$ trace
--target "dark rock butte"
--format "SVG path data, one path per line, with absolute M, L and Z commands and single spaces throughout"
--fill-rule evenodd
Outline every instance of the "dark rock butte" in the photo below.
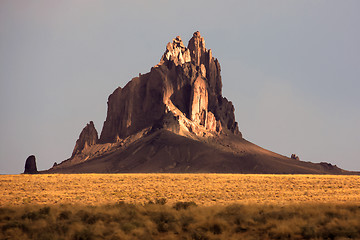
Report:
M 211 49 L 206 49 L 204 39 L 199 33 L 195 31 L 186 48 L 179 35 L 167 44 L 165 51 L 157 65 L 151 68 L 150 72 L 134 78 L 122 88 L 118 87 L 109 97 L 107 115 L 99 139 L 93 123 L 88 124 L 82 131 L 73 151 L 71 158 L 53 166 L 43 173 L 82 173 L 153 172 L 189 172 L 193 173 L 204 172 L 231 173 L 286 173 L 347 174 L 351 173 L 332 165 L 299 161 L 295 156 L 289 158 L 264 149 L 244 139 L 238 128 L 238 124 L 235 120 L 233 103 L 222 96 L 222 89 L 221 68 L 218 60 L 213 57 Z
M 31 155 L 26 159 L 25 166 L 24 174 L 36 174 L 38 173 L 36 163 L 36 159 L 34 155 Z

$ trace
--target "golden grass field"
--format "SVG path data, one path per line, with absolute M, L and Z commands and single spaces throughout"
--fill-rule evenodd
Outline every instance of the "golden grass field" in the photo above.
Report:
M 360 176 L 304 175 L 251 175 L 229 174 L 85 174 L 57 175 L 0 175 L 0 239 L 64 239 L 83 240 L 106 239 L 120 240 L 142 239 L 146 240 L 169 239 L 200 240 L 259 239 L 360 239 Z
M 0 175 L 0 206 L 12 206 L 28 204 L 84 204 L 88 205 L 113 204 L 122 201 L 129 203 L 141 204 L 163 198 L 170 204 L 180 201 L 192 201 L 200 205 L 208 206 L 218 204 L 275 204 L 279 205 L 298 203 L 360 203 L 360 176 L 308 175 L 253 175 L 231 174 L 55 174 L 51 175 Z

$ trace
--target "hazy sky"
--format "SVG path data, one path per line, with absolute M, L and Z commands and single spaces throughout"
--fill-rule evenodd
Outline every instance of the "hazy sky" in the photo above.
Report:
M 92 120 L 100 134 L 106 116 L 108 96 L 119 86 L 124 86 L 131 78 L 147 72 L 158 63 L 168 42 L 179 34 L 186 44 L 195 30 L 200 31 L 206 42 L 206 47 L 212 49 L 214 57 L 218 58 L 222 68 L 223 95 L 233 102 L 237 121 L 245 138 L 265 148 L 287 156 L 293 153 L 299 155 L 301 160 L 317 162 L 327 161 L 347 170 L 360 170 L 360 13 L 360 0 L 324 0 L 204 1 L 164 1 L 54 0 L 0 0 L 0 173 L 23 173 L 26 158 L 33 153 L 36 157 L 38 169 L 43 170 L 70 157 L 76 140 L 85 124 Z

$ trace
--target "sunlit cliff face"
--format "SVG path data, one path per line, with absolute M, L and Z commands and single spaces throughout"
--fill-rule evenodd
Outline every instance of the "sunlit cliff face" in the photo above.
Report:
M 172 42 L 168 43 L 159 63 L 153 67 L 149 73 L 141 74 L 128 83 L 125 87 L 116 89 L 109 97 L 107 118 L 100 136 L 100 143 L 115 142 L 118 138 L 122 139 L 157 124 L 165 118 L 175 118 L 175 126 L 168 129 L 182 135 L 190 133 L 200 136 L 217 134 L 226 131 L 240 135 L 234 113 L 234 108 L 231 102 L 224 98 L 221 93 L 222 85 L 220 64 L 212 55 L 211 50 L 206 49 L 204 38 L 196 31 L 186 47 L 179 36 L 175 37 Z

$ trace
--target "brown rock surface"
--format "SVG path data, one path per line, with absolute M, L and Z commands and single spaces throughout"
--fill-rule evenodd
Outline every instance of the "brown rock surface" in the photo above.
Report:
M 221 90 L 222 86 L 220 72 L 220 66 L 217 60 L 212 57 L 211 50 L 205 49 L 205 41 L 197 31 L 190 40 L 187 49 L 184 45 L 180 37 L 174 38 L 172 43 L 168 43 L 159 64 L 152 68 L 150 72 L 133 79 L 123 88 L 116 89 L 110 96 L 108 100 L 108 110 L 107 117 L 100 136 L 100 143 L 109 143 L 116 142 L 117 138 L 125 138 L 145 128 L 152 126 L 162 119 L 166 113 L 167 106 L 175 106 L 185 117 L 194 122 L 194 124 L 205 126 L 208 112 L 212 112 L 211 121 L 218 121 L 217 127 L 211 127 L 216 130 L 223 129 L 241 135 L 235 120 L 234 109 L 233 104 L 221 95 Z M 193 125 L 193 129 L 199 127 Z
M 206 125 L 206 129 L 210 131 L 216 132 L 220 132 L 217 127 L 218 122 L 217 122 L 215 117 L 213 113 L 209 112 L 207 112 Z
M 350 174 L 338 168 L 329 168 L 328 166 L 307 162 L 297 161 L 264 149 L 241 138 L 236 135 L 221 135 L 217 138 L 210 138 L 206 141 L 200 141 L 176 134 L 171 131 L 159 129 L 150 134 L 147 134 L 125 147 L 107 153 L 100 157 L 96 157 L 75 165 L 67 166 L 62 168 L 50 169 L 47 173 L 160 173 L 164 172 L 171 173 L 238 173 L 301 174 Z
M 192 62 L 195 66 L 200 66 L 205 60 L 206 54 L 205 54 L 207 51 L 205 47 L 205 41 L 203 37 L 202 38 L 199 31 L 198 31 L 194 33 L 188 44 L 188 49 L 190 50 L 190 54 Z
M 170 42 L 167 44 L 165 53 L 164 54 L 160 61 L 159 65 L 160 65 L 167 61 L 171 61 L 175 63 L 175 65 L 181 65 L 187 62 L 191 62 L 190 51 L 184 45 L 180 37 L 178 36 L 174 38 L 172 43 Z
M 208 94 L 206 81 L 200 75 L 195 81 L 192 86 L 191 96 L 190 101 L 190 113 L 189 115 L 191 120 L 204 126 L 206 121 L 208 108 Z
M 83 150 L 84 149 L 92 145 L 93 145 L 97 144 L 98 140 L 98 134 L 92 121 L 89 122 L 84 128 L 80 134 L 79 138 L 76 142 L 72 155 L 73 158 L 76 154 L 77 154 L 81 153 Z
M 297 160 L 301 160 L 300 159 L 296 154 L 291 154 L 291 159 Z
M 26 159 L 25 166 L 24 174 L 36 174 L 38 173 L 36 163 L 36 159 L 34 155 L 31 155 Z

